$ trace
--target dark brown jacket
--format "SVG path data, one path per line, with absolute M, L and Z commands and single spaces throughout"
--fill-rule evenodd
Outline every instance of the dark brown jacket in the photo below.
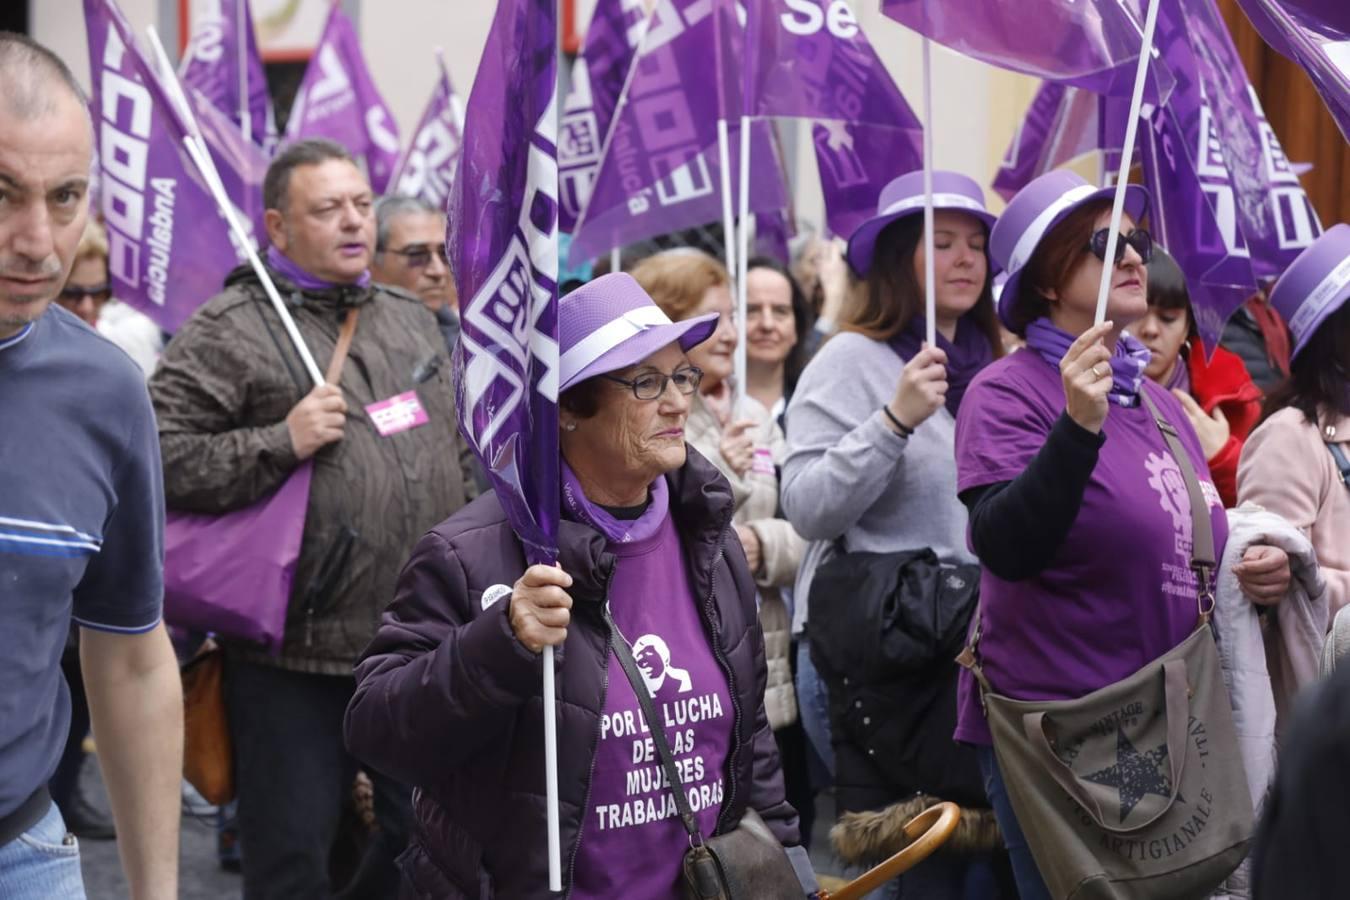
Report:
M 448 355 L 434 317 L 414 296 L 381 285 L 305 292 L 274 272 L 273 277 L 321 371 L 327 368 L 347 309 L 361 309 L 354 339 L 340 382 L 348 407 L 344 438 L 317 453 L 302 546 L 290 602 L 282 654 L 273 662 L 284 668 L 320 674 L 346 675 L 376 630 L 381 612 L 393 597 L 398 573 L 420 534 L 464 505 L 471 491 L 470 458 L 457 429 Z M 169 343 L 149 386 L 159 425 L 168 508 L 219 514 L 244 507 L 275 490 L 298 465 L 284 418 L 313 386 L 253 271 L 240 267 L 227 278 L 225 290 L 198 310 Z M 364 407 L 414 389 L 430 422 L 387 438 L 380 437 Z M 266 655 L 236 648 L 254 661 L 266 662 Z

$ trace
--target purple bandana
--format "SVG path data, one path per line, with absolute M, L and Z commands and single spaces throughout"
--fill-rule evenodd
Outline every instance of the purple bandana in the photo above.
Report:
M 323 280 L 306 271 L 285 255 L 274 246 L 268 246 L 266 255 L 268 265 L 278 273 L 304 291 L 320 291 L 345 287 L 368 287 L 372 281 L 368 269 L 354 282 L 347 284 Z
M 561 495 L 565 511 L 571 520 L 593 527 L 613 543 L 627 543 L 646 540 L 655 535 L 667 516 L 669 508 L 669 491 L 664 477 L 658 477 L 650 487 L 650 501 L 647 508 L 638 519 L 631 521 L 619 520 L 586 497 L 579 480 L 564 459 L 561 463 L 562 487 Z
M 970 383 L 981 370 L 993 361 L 993 349 L 987 337 L 970 317 L 962 316 L 958 321 L 955 343 L 948 341 L 940 332 L 936 334 L 938 347 L 947 354 L 947 366 L 948 390 L 944 404 L 954 417 L 957 415 L 961 401 Z M 908 327 L 890 341 L 892 348 L 907 362 L 919 352 L 925 337 L 925 317 L 915 316 Z
M 1140 341 L 1127 333 L 1122 333 L 1117 343 L 1111 363 L 1113 374 L 1113 385 L 1109 395 L 1111 401 L 1123 407 L 1134 407 L 1140 403 L 1139 394 L 1143 380 L 1143 374 L 1151 358 L 1151 353 Z M 1026 329 L 1027 348 L 1037 351 L 1044 360 L 1057 367 L 1076 338 L 1055 326 L 1045 317 L 1032 322 Z
M 1191 393 L 1191 384 L 1188 361 L 1188 349 L 1184 346 L 1179 353 L 1173 368 L 1172 374 L 1164 386 L 1169 390 L 1180 390 L 1188 394 Z

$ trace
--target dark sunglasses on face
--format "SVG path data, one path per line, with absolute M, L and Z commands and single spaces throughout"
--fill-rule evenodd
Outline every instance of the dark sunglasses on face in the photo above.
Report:
M 109 284 L 105 284 L 88 288 L 76 286 L 65 286 L 59 296 L 60 302 L 77 305 L 86 297 L 90 298 L 97 303 L 103 303 L 111 298 L 111 290 Z
M 444 244 L 413 244 L 400 249 L 391 249 L 386 252 L 401 256 L 405 259 L 408 266 L 412 268 L 419 268 L 427 266 L 431 260 L 431 255 L 434 251 L 442 262 L 448 265 L 448 258 Z
M 1128 235 L 1121 235 L 1115 247 L 1114 262 L 1117 266 L 1122 262 L 1127 245 L 1135 250 L 1144 264 L 1148 263 L 1152 257 L 1153 242 L 1149 232 L 1141 228 L 1137 228 Z M 1104 262 L 1110 229 L 1104 228 L 1092 233 L 1087 249 Z
M 601 377 L 630 388 L 638 400 L 646 401 L 655 400 L 663 396 L 669 383 L 673 382 L 678 392 L 687 396 L 694 394 L 698 390 L 703 374 L 700 368 L 688 366 L 679 369 L 669 375 L 657 372 L 645 373 L 632 380 L 606 374 Z

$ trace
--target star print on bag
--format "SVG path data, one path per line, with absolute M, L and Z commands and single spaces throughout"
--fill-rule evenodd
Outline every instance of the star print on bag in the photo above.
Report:
M 1117 729 L 1117 761 L 1115 765 L 1083 777 L 1088 781 L 1117 789 L 1120 797 L 1120 821 L 1123 826 L 1129 815 L 1146 794 L 1153 794 L 1169 800 L 1171 793 L 1171 780 L 1164 767 L 1168 759 L 1168 750 L 1166 744 L 1144 753 L 1139 752 L 1118 724 Z

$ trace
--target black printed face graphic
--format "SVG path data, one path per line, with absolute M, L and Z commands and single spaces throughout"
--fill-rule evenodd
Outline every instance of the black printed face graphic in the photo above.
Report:
M 648 645 L 639 649 L 635 657 L 638 666 L 648 680 L 659 683 L 664 673 L 665 665 L 658 650 L 655 645 Z

